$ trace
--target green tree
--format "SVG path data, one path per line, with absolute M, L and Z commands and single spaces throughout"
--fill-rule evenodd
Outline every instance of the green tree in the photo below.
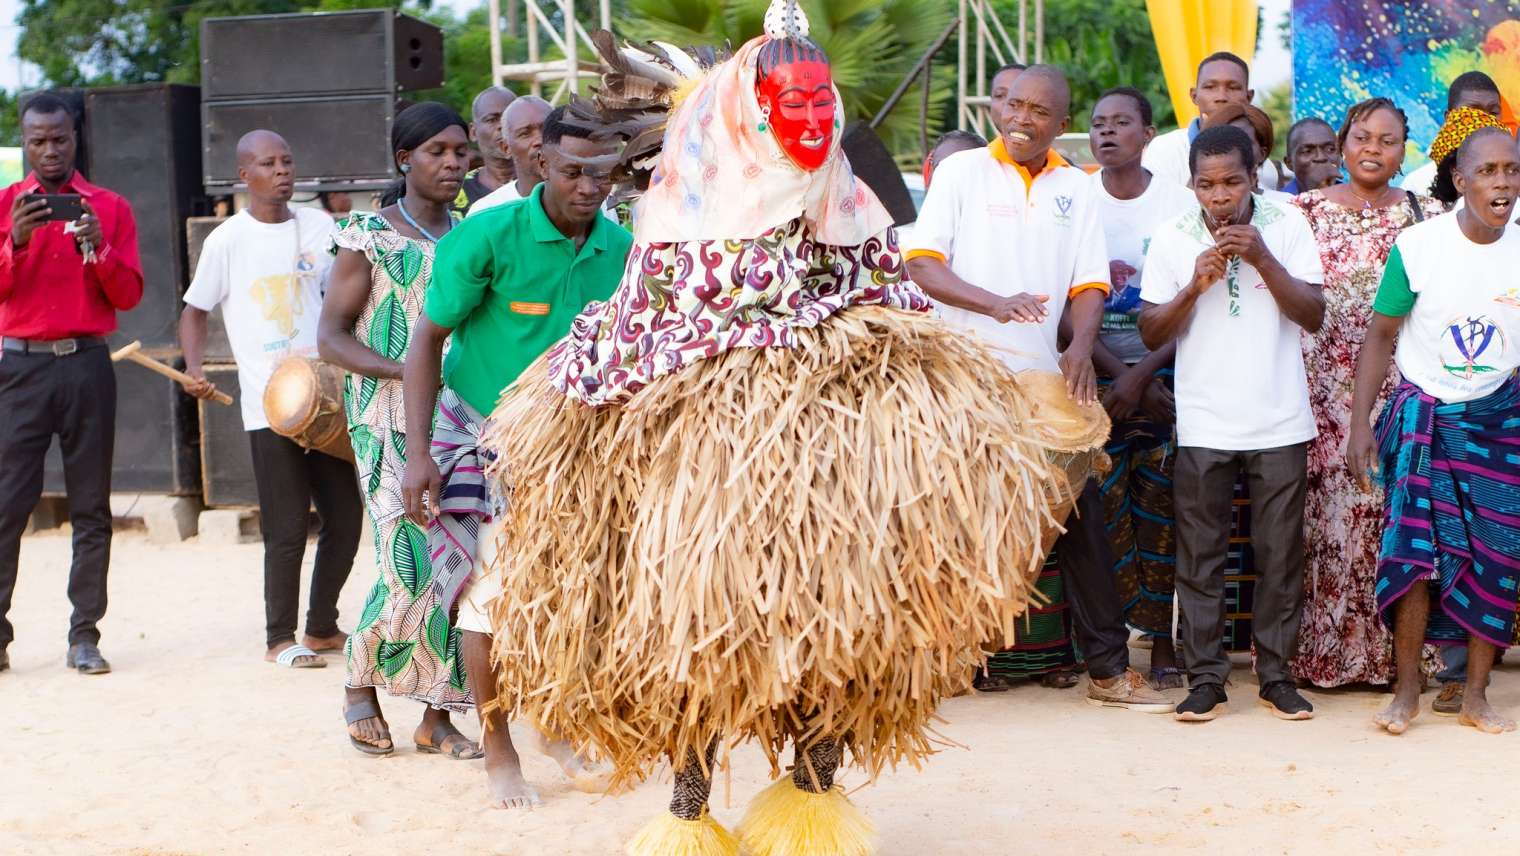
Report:
M 1293 121 L 1293 89 L 1291 81 L 1283 81 L 1264 94 L 1262 104 L 1263 109 L 1271 119 L 1274 131 L 1274 146 L 1271 156 L 1280 160 L 1284 156 L 1286 149 L 1286 138 Z
M 811 36 L 829 56 L 835 81 L 841 92 L 848 120 L 871 119 L 884 105 L 888 97 L 951 20 L 953 13 L 950 0 L 801 0 L 811 23 Z M 739 45 L 762 32 L 763 16 L 769 0 L 628 0 L 628 13 L 617 21 L 620 34 L 637 39 L 657 39 L 680 45 Z M 919 157 L 918 96 L 912 93 L 894 108 L 878 129 L 890 149 L 905 156 Z M 951 95 L 950 79 L 941 74 L 934 77 L 930 95 L 929 128 L 942 126 Z
M 1176 124 L 1175 113 L 1170 100 L 1144 0 L 1047 0 L 1045 7 L 1045 61 L 1062 67 L 1072 87 L 1072 131 L 1086 131 L 1091 109 L 1101 92 L 1117 86 L 1133 86 L 1152 100 L 1156 127 L 1166 129 Z M 995 0 L 999 15 L 1011 31 L 1017 20 L 1017 0 Z

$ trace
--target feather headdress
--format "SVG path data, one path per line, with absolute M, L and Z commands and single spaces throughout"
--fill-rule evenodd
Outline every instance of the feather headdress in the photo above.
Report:
M 599 138 L 615 138 L 624 141 L 624 147 L 612 174 L 614 199 L 619 202 L 640 195 L 647 187 L 662 146 L 669 117 L 712 68 L 729 57 L 729 52 L 707 47 L 683 48 L 657 41 L 619 46 L 613 34 L 603 29 L 591 32 L 591 39 L 608 70 L 603 73 L 600 86 L 593 87 L 590 97 L 576 96 L 568 107 L 566 120 L 591 131 Z

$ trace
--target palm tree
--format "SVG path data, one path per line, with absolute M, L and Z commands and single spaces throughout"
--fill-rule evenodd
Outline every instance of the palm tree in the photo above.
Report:
M 835 81 L 841 92 L 847 120 L 871 119 L 953 17 L 952 0 L 801 0 L 811 23 L 811 36 L 829 56 Z M 738 45 L 760 34 L 768 0 L 628 0 L 628 14 L 621 17 L 617 25 L 622 34 L 633 39 L 657 39 L 680 45 Z M 897 105 L 878 130 L 890 150 L 907 160 L 919 158 L 919 96 L 911 95 Z M 931 85 L 927 126 L 932 129 L 940 129 L 951 94 L 950 82 L 940 73 Z

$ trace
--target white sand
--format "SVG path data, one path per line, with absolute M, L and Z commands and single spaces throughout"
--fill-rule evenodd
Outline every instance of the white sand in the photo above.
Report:
M 11 671 L 0 675 L 0 854 L 98 854 L 610 854 L 669 798 L 666 785 L 655 781 L 619 798 L 574 793 L 542 757 L 528 758 L 527 773 L 543 790 L 547 805 L 531 814 L 486 809 L 482 766 L 413 753 L 409 741 L 420 707 L 397 699 L 385 703 L 400 749 L 390 759 L 365 759 L 348 746 L 340 717 L 342 661 L 334 656 L 325 670 L 287 671 L 262 662 L 261 547 L 188 544 L 165 549 L 130 534 L 118 536 L 102 649 L 117 670 L 111 676 L 83 677 L 63 669 L 68 541 L 55 533 L 26 539 L 12 617 L 17 627 Z M 1520 850 L 1520 734 L 1490 737 L 1425 712 L 1404 738 L 1385 737 L 1368 723 L 1385 696 L 1368 692 L 1314 693 L 1319 719 L 1304 723 L 1278 722 L 1256 704 L 1254 679 L 1237 670 L 1229 715 L 1204 726 L 1085 705 L 1079 690 L 1022 689 L 1003 695 L 959 698 L 944 706 L 945 734 L 970 749 L 949 748 L 924 771 L 900 770 L 854 796 L 881 829 L 881 855 L 1103 853 L 1514 853 Z M 758 751 L 738 752 L 728 802 L 720 778 L 713 810 L 731 825 L 768 776 Z M 350 625 L 374 577 L 367 550 L 344 592 L 344 624 Z M 1502 707 L 1520 713 L 1520 680 L 1511 666 L 1497 674 L 1494 698 Z M 855 772 L 842 779 L 852 789 L 863 781 Z

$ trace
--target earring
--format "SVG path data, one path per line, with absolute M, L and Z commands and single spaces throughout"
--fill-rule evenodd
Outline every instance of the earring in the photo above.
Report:
M 769 121 L 771 114 L 771 109 L 768 103 L 761 103 L 761 120 L 758 125 L 757 130 L 762 133 L 767 130 Z
M 408 174 L 411 170 L 411 165 L 408 163 L 404 163 L 399 166 L 399 171 L 403 174 Z

